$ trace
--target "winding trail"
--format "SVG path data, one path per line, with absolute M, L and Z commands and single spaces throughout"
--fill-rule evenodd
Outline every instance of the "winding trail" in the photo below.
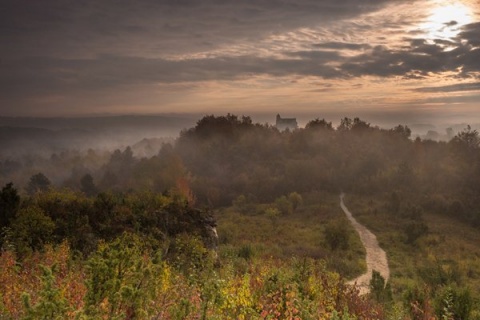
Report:
M 344 192 L 340 196 L 340 206 L 348 218 L 359 235 L 360 239 L 366 250 L 366 256 L 367 272 L 356 278 L 348 282 L 350 284 L 356 284 L 360 290 L 360 294 L 365 294 L 369 292 L 369 286 L 372 275 L 372 271 L 375 270 L 379 272 L 386 281 L 389 279 L 390 271 L 386 254 L 384 250 L 380 248 L 376 236 L 369 230 L 355 219 L 344 203 Z

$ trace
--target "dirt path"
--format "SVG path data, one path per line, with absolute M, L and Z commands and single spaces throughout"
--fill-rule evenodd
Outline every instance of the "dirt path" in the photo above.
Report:
M 357 284 L 360 288 L 360 294 L 365 294 L 369 292 L 369 285 L 372 275 L 372 270 L 376 270 L 384 277 L 386 281 L 389 279 L 390 272 L 387 257 L 385 252 L 379 245 L 375 235 L 364 226 L 356 221 L 352 214 L 344 204 L 344 195 L 343 192 L 340 196 L 340 205 L 343 210 L 355 229 L 358 233 L 363 244 L 366 250 L 366 256 L 367 272 L 353 280 L 349 281 L 349 284 Z

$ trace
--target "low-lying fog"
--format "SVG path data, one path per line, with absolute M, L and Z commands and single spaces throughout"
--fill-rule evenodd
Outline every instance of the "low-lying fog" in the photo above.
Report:
M 135 156 L 140 157 L 148 157 L 157 153 L 162 143 L 171 142 L 178 136 L 181 130 L 191 128 L 203 115 L 191 114 L 183 115 L 137 115 L 66 118 L 4 117 L 0 117 L 0 160 L 15 159 L 28 155 L 34 155 L 48 157 L 52 154 L 70 150 L 74 150 L 82 152 L 87 150 L 110 151 L 131 146 Z M 473 128 L 480 129 L 480 123 L 469 123 L 465 120 L 456 122 L 448 122 L 444 119 L 430 122 L 426 118 L 414 119 L 402 116 L 396 117 L 389 117 L 378 115 L 366 115 L 359 117 L 375 126 L 386 128 L 391 128 L 399 124 L 407 124 L 412 131 L 412 138 L 417 138 L 447 141 L 469 124 Z M 285 117 L 296 117 L 300 127 L 304 127 L 307 122 L 316 118 L 323 118 L 337 125 L 344 116 L 337 114 L 328 114 L 324 116 L 308 115 L 297 115 L 293 112 L 281 114 Z M 275 124 L 275 114 L 258 114 L 252 116 L 253 122 Z M 344 115 L 353 118 L 351 115 Z

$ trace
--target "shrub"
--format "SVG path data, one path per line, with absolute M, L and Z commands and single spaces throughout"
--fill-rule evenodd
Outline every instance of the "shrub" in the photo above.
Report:
M 344 250 L 348 249 L 349 245 L 349 239 L 350 235 L 346 225 L 342 220 L 333 220 L 328 223 L 325 228 L 325 239 L 327 243 L 331 250 L 341 249 Z

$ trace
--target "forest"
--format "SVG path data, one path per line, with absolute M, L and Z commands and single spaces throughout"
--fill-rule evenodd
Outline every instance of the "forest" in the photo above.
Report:
M 269 124 L 254 123 L 250 117 L 229 114 L 222 116 L 204 116 L 174 139 L 147 138 L 136 144 L 117 150 L 64 148 L 48 155 L 32 153 L 10 158 L 6 148 L 0 158 L 0 246 L 0 319 L 412 319 L 480 319 L 480 134 L 469 125 L 445 142 L 412 137 L 409 126 L 401 125 L 388 129 L 378 127 L 358 118 L 343 118 L 338 126 L 319 118 L 309 121 L 303 129 L 281 131 Z M 340 193 L 346 193 L 345 202 L 357 219 L 374 233 L 389 259 L 391 279 L 385 279 L 374 271 L 368 295 L 360 294 L 360 289 L 346 283 L 366 271 L 364 247 L 338 205 Z

